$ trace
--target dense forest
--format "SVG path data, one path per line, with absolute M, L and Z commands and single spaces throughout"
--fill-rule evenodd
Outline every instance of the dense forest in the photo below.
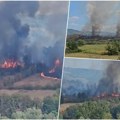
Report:
M 41 99 L 31 99 L 31 98 L 27 96 L 17 95 L 13 95 L 9 96 L 7 95 L 4 95 L 0 96 L 0 119 L 8 119 L 6 118 L 15 119 L 46 119 L 50 118 L 52 119 L 57 117 L 58 107 L 59 100 L 57 95 L 55 95 L 52 97 L 47 97 L 43 99 L 45 100 L 41 101 L 39 100 Z
M 67 119 L 120 119 L 120 98 L 108 98 L 110 99 L 105 98 L 107 99 L 90 100 L 85 102 L 79 103 L 78 103 L 75 105 L 73 105 L 67 108 L 64 112 L 60 114 L 60 118 Z

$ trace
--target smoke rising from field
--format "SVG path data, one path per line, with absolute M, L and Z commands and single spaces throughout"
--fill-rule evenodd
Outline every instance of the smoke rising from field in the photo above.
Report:
M 52 60 L 50 59 L 56 59 L 58 56 L 62 61 L 63 53 L 63 49 L 65 38 L 66 25 L 67 17 L 67 12 L 68 2 L 49 2 L 31 1 L 27 2 L 23 1 L 19 1 L 13 2 L 7 1 L 5 2 L 0 2 L 0 54 L 0 60 L 6 59 L 9 58 L 20 59 L 22 60 L 25 55 L 29 55 L 31 59 L 29 60 L 32 62 L 46 62 L 48 65 L 52 63 L 47 62 Z
M 117 1 L 89 1 L 87 5 L 87 11 L 89 19 L 88 23 L 87 23 L 83 29 L 84 30 L 92 30 L 92 35 L 100 34 L 101 30 L 104 28 L 106 23 L 117 13 L 119 9 L 115 9 L 119 6 L 116 6 L 120 3 Z
M 120 65 L 119 61 L 113 61 L 115 62 L 110 62 L 110 63 L 107 68 L 105 72 L 104 76 L 99 82 L 98 87 L 96 93 L 97 94 L 105 93 L 109 94 L 114 93 L 120 93 L 120 72 L 119 74 L 120 70 Z

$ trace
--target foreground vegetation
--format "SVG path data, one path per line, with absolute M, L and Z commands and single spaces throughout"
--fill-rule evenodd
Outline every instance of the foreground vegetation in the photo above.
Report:
M 76 105 L 70 105 L 70 106 L 66 108 L 67 109 L 63 111 L 61 110 L 62 111 L 60 115 L 60 118 L 67 119 L 120 119 L 120 98 L 110 98 L 108 99 L 98 100 L 94 101 L 90 100 L 92 101 L 88 101 L 81 103 L 80 103 Z M 64 105 L 65 104 L 61 105 L 64 106 Z
M 17 95 L 13 95 L 9 96 L 7 95 L 4 95 L 0 96 L 0 119 L 8 119 L 6 118 L 15 119 L 49 119 L 47 118 L 52 119 L 57 117 L 58 107 L 59 100 L 58 102 L 58 96 L 56 95 L 52 97 L 47 97 L 42 101 L 39 100 L 41 99 L 31 99 L 31 98 L 27 96 Z
M 69 40 L 67 41 L 66 54 L 67 57 L 77 57 L 90 58 L 94 58 L 109 59 L 120 59 L 120 41 L 118 40 L 103 41 L 91 40 L 87 41 L 80 39 L 78 40 Z

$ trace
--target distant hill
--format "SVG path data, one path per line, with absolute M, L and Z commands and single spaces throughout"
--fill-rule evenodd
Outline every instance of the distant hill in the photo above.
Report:
M 89 31 L 80 31 L 72 29 L 68 29 L 67 34 L 69 36 L 78 34 L 81 35 L 91 35 L 91 32 Z M 105 32 L 101 31 L 100 35 L 105 36 L 115 36 L 117 34 L 110 32 Z
M 67 35 L 69 35 L 80 34 L 81 32 L 77 30 L 72 29 L 68 29 L 67 31 Z
M 96 85 L 97 85 L 99 81 L 102 77 L 103 76 L 103 72 L 100 70 L 89 69 L 77 68 L 73 68 L 65 67 L 64 70 L 63 84 L 62 89 L 62 93 L 68 95 L 76 94 L 81 91 L 82 92 L 87 90 L 89 85 L 90 89 L 92 85 L 93 87 L 94 85 L 93 89 L 93 91 Z

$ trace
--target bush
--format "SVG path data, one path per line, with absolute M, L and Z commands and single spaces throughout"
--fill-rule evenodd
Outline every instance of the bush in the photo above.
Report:
M 76 106 L 69 106 L 71 107 L 67 108 L 63 115 L 63 119 L 77 119 L 78 107 Z
M 87 101 L 89 102 L 85 102 L 80 105 L 75 105 L 71 106 L 65 110 L 65 112 L 63 114 L 63 118 L 66 119 L 77 119 L 81 118 L 90 119 L 102 119 L 107 118 L 105 119 L 110 118 L 112 118 L 112 114 L 111 116 L 110 111 L 109 102 L 105 101 Z
M 119 55 L 120 53 L 120 41 L 115 40 L 115 41 L 108 42 L 106 49 L 107 50 L 107 54 L 110 55 Z
M 2 116 L 7 116 L 5 117 L 11 118 L 12 113 L 13 113 L 18 110 L 23 111 L 27 109 L 28 108 L 33 108 L 33 107 L 37 108 L 41 108 L 42 105 L 40 104 L 42 104 L 40 100 L 34 100 L 27 96 L 17 95 L 13 95 L 9 96 L 5 95 L 1 95 L 3 96 L 0 96 L 0 112 Z
M 15 119 L 42 119 L 43 118 L 42 111 L 39 109 L 33 108 L 30 108 L 26 109 L 26 110 L 22 112 L 23 111 L 18 111 L 12 114 L 12 118 Z
M 79 41 L 78 39 L 78 45 L 81 46 L 82 46 L 86 44 L 85 41 L 80 39 Z
M 67 47 L 71 50 L 76 50 L 78 47 L 76 42 L 74 41 L 71 41 L 67 42 Z
M 67 45 L 66 52 L 68 53 L 75 52 L 79 52 L 82 51 L 78 48 L 78 44 L 74 41 L 69 41 L 68 43 L 67 41 Z
M 48 114 L 53 111 L 58 111 L 58 104 L 59 102 L 58 97 L 46 97 L 43 102 L 42 111 L 44 113 Z

